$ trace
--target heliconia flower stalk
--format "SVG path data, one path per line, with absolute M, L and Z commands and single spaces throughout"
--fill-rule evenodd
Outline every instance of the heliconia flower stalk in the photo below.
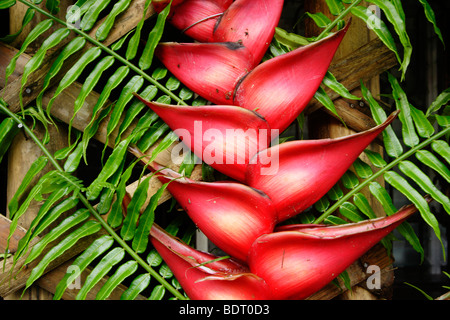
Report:
M 233 92 L 238 82 L 248 71 L 252 69 L 252 56 L 248 49 L 242 45 L 236 42 L 227 42 L 225 43 L 162 43 L 157 46 L 155 54 L 172 74 L 190 89 L 199 95 L 215 104 L 224 105 L 231 105 L 233 101 Z
M 247 266 L 239 262 L 232 259 L 220 260 L 220 258 L 211 254 L 201 252 L 190 247 L 178 239 L 173 237 L 155 224 L 151 228 L 150 237 L 152 244 L 162 257 L 167 264 L 190 299 L 195 300 L 262 300 L 271 299 L 271 292 L 264 280 L 250 273 Z
M 228 8 L 220 19 L 215 28 L 213 38 L 214 42 L 234 42 L 239 41 L 250 50 L 254 58 L 254 65 L 260 63 L 271 42 L 275 32 L 275 28 L 278 24 L 281 14 L 284 0 L 236 0 Z
M 250 159 L 258 152 L 269 147 L 272 140 L 277 137 L 278 132 L 273 132 L 264 119 L 255 112 L 239 107 L 227 105 L 210 105 L 191 107 L 192 106 L 171 105 L 148 101 L 136 95 L 139 99 L 152 109 L 178 136 L 184 142 L 184 146 L 196 154 L 199 159 L 231 178 L 241 181 L 245 180 L 245 172 Z
M 262 63 L 252 70 L 237 86 L 233 100 L 234 104 L 251 110 L 255 110 L 267 120 L 272 128 L 279 129 L 281 133 L 292 123 L 305 108 L 314 95 L 321 83 L 340 43 L 347 31 L 350 24 L 349 22 L 345 28 L 322 40 L 296 49 L 292 51 L 273 58 Z
M 332 139 L 302 140 L 286 142 L 269 148 L 270 161 L 264 160 L 264 151 L 256 155 L 257 161 L 251 160 L 247 171 L 245 183 L 250 186 L 266 193 L 272 201 L 278 213 L 278 223 L 302 212 L 317 201 L 333 187 L 361 153 L 396 117 L 399 111 L 395 111 L 383 123 L 369 130 L 343 137 Z
M 209 182 L 196 181 L 185 177 L 170 169 L 164 168 L 156 163 L 151 163 L 152 168 L 157 171 L 157 176 L 162 183 L 170 182 L 167 186 L 168 190 L 197 226 L 216 246 L 235 258 L 243 261 L 247 259 L 249 248 L 260 235 L 272 232 L 276 223 L 276 214 L 269 198 L 261 192 L 242 184 L 229 181 Z
M 416 211 L 416 206 L 410 205 L 403 208 L 391 216 L 356 223 L 334 226 L 323 226 L 319 225 L 306 227 L 302 225 L 282 227 L 276 232 L 259 237 L 252 246 L 248 261 L 251 271 L 265 280 L 271 289 L 275 299 L 304 299 L 319 290 L 343 272 L 349 265 L 355 261 Z
M 217 22 L 233 1 L 231 0 L 185 0 L 183 1 L 176 1 L 172 2 L 172 6 L 167 21 L 190 37 L 201 42 L 214 42 L 213 35 L 214 28 Z M 151 1 L 154 7 L 156 12 L 162 11 L 170 1 L 165 0 L 163 1 Z

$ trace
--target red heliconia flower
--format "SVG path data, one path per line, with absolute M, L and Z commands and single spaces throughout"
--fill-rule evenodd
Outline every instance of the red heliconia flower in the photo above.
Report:
M 278 132 L 272 132 L 264 119 L 255 112 L 239 107 L 227 105 L 209 105 L 192 107 L 188 106 L 162 104 L 145 100 L 136 95 L 139 99 L 152 109 L 178 136 L 189 150 L 193 152 L 204 162 L 231 178 L 241 181 L 245 179 L 246 168 L 249 161 L 256 153 L 269 147 L 272 139 L 276 138 Z
M 271 42 L 275 32 L 275 28 L 278 24 L 281 14 L 284 0 L 235 0 L 224 13 L 215 28 L 213 38 L 214 42 L 234 42 L 239 41 L 250 50 L 254 58 L 254 63 L 255 67 L 261 61 Z
M 251 272 L 263 278 L 271 289 L 275 299 L 304 299 L 319 290 L 339 275 L 351 264 L 416 211 L 415 207 L 411 205 L 402 209 L 392 216 L 350 224 L 335 226 L 327 226 L 319 225 L 315 226 L 293 225 L 279 228 L 276 232 L 259 237 L 252 246 L 248 261 Z
M 251 159 L 247 172 L 245 183 L 250 186 L 264 192 L 270 197 L 278 212 L 278 221 L 280 222 L 300 213 L 316 202 L 333 187 L 361 153 L 397 116 L 398 110 L 387 118 L 384 123 L 369 130 L 343 137 L 332 139 L 302 140 L 286 142 L 262 151 L 255 156 L 256 159 Z
M 279 129 L 281 133 L 293 122 L 304 109 L 312 98 L 319 87 L 325 75 L 337 49 L 348 28 L 349 23 L 345 28 L 322 40 L 296 49 L 292 51 L 273 58 L 262 63 L 252 70 L 239 84 L 235 89 L 234 104 L 251 110 L 255 110 L 267 120 L 272 128 Z
M 172 6 L 167 21 L 190 37 L 201 42 L 210 42 L 214 41 L 213 36 L 213 30 L 218 20 L 234 0 L 185 0 L 183 1 L 176 1 L 172 2 Z M 162 11 L 170 1 L 166 0 L 162 1 L 154 1 L 152 3 L 156 11 L 158 12 Z
M 162 43 L 157 46 L 155 54 L 172 74 L 194 92 L 206 99 L 216 104 L 222 104 L 229 105 L 233 104 L 233 92 L 238 82 L 252 67 L 252 56 L 248 49 L 242 45 L 236 42 L 229 42 L 225 43 Z
M 219 257 L 193 249 L 178 239 L 173 237 L 155 224 L 151 227 L 151 242 L 167 264 L 190 299 L 195 300 L 264 300 L 271 299 L 271 292 L 264 280 L 250 273 L 247 266 L 239 262 L 232 259 L 220 260 Z
M 172 170 L 162 167 L 155 163 L 151 163 L 153 169 L 158 171 L 157 176 L 162 183 L 170 182 L 167 186 L 168 190 L 197 226 L 216 246 L 228 254 L 243 261 L 247 259 L 248 251 L 253 242 L 261 235 L 272 232 L 276 222 L 276 214 L 269 198 L 261 192 L 242 184 L 229 181 L 211 182 L 196 181 L 185 177 Z

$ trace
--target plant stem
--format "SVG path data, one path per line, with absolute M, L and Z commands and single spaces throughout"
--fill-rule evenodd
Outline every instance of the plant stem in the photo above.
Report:
M 402 161 L 408 158 L 418 151 L 422 149 L 428 145 L 433 141 L 441 137 L 450 132 L 450 127 L 449 127 L 429 138 L 421 143 L 412 148 L 388 164 L 380 170 L 375 173 L 355 188 L 345 195 L 335 203 L 326 211 L 313 222 L 316 223 L 320 223 L 323 221 L 336 210 L 346 201 L 355 194 L 361 190 L 374 180 L 379 177 L 392 168 L 397 165 Z
M 122 63 L 127 66 L 135 72 L 154 85 L 163 92 L 182 105 L 187 105 L 185 102 L 172 92 L 162 85 L 156 80 L 127 60 L 99 41 L 93 38 L 86 33 L 81 30 L 74 28 L 69 28 L 86 39 L 90 42 Z M 68 27 L 66 22 L 54 16 L 42 9 L 36 5 L 25 0 L 18 0 L 21 2 L 37 11 L 41 14 L 53 20 L 67 28 Z
M 181 300 L 186 300 L 186 298 L 177 290 L 172 286 L 153 269 L 116 233 L 93 207 L 87 198 L 82 194 L 80 190 L 77 194 L 78 197 L 92 215 L 113 238 L 119 245 L 123 247 L 130 256 L 134 259 L 152 276 L 177 298 Z M 26 126 L 22 119 L 8 109 L 7 106 L 0 102 L 0 110 L 12 118 L 25 130 L 28 135 L 39 147 L 44 153 L 57 171 L 64 172 L 63 168 L 59 164 L 50 152 L 45 147 L 41 141 L 36 136 L 31 129 Z
M 359 4 L 362 0 L 357 0 L 355 1 L 339 14 L 333 22 L 326 26 L 326 28 L 317 36 L 315 40 L 317 41 L 327 36 L 327 33 L 331 31 L 338 23 L 343 18 L 349 13 L 352 8 Z

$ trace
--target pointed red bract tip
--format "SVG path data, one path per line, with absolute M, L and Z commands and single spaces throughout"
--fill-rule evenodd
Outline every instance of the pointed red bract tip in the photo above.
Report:
M 263 62 L 254 69 L 240 82 L 235 91 L 234 104 L 251 110 L 255 110 L 259 113 L 268 121 L 271 128 L 278 129 L 282 132 L 293 122 L 304 109 L 313 97 L 324 77 L 339 45 L 347 30 L 348 24 L 346 28 L 318 42 L 305 46 Z
M 304 299 L 321 289 L 340 274 L 351 264 L 387 235 L 412 214 L 417 210 L 414 206 L 408 206 L 403 208 L 397 213 L 391 216 L 352 224 L 326 227 L 322 226 L 306 228 L 299 226 L 297 231 L 294 226 L 282 231 L 262 236 L 255 242 L 250 251 L 249 264 L 251 271 L 265 280 L 273 292 L 274 299 Z
M 246 184 L 264 192 L 270 197 L 277 209 L 279 222 L 283 221 L 302 212 L 317 201 L 331 189 L 366 147 L 396 118 L 398 111 L 391 114 L 383 124 L 366 131 L 344 137 L 333 139 L 303 140 L 286 142 L 259 153 L 249 163 L 246 178 Z M 267 157 L 265 152 L 270 153 Z
M 232 42 L 239 41 L 250 50 L 254 58 L 254 66 L 259 64 L 271 42 L 275 32 L 275 28 L 278 24 L 283 6 L 283 0 L 236 0 L 228 8 L 220 19 L 215 29 L 213 38 L 215 42 Z
M 243 261 L 247 259 L 248 251 L 253 242 L 261 235 L 272 232 L 276 222 L 276 214 L 269 198 L 264 194 L 245 185 L 228 181 L 214 182 L 204 182 L 191 180 L 169 169 L 162 169 L 154 164 L 154 168 L 160 172 L 156 174 L 162 183 L 170 182 L 167 187 L 169 191 L 201 231 L 218 247 L 228 254 Z
M 151 231 L 151 242 L 155 248 L 167 264 L 190 299 L 195 300 L 262 300 L 271 299 L 271 292 L 264 280 L 249 272 L 246 266 L 230 259 L 213 261 L 221 257 L 197 251 L 169 234 L 157 226 L 153 225 Z
M 252 57 L 247 48 L 237 43 L 162 43 L 155 49 L 155 54 L 172 74 L 190 89 L 204 98 L 213 103 L 221 105 L 232 105 L 233 93 L 238 81 L 252 68 Z
M 210 105 L 191 107 L 192 106 L 170 105 L 147 101 L 147 100 L 137 97 L 153 110 L 178 136 L 184 142 L 183 146 L 193 152 L 204 162 L 231 178 L 241 181 L 245 180 L 245 171 L 250 159 L 258 152 L 269 147 L 272 139 L 276 138 L 276 134 L 272 133 L 266 121 L 254 112 L 240 107 L 225 105 Z

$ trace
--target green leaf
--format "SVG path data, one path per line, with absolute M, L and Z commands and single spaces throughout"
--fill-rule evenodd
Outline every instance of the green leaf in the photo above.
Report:
M 366 155 L 372 164 L 374 166 L 378 168 L 383 168 L 387 164 L 386 162 L 380 154 L 371 150 L 367 149 L 365 150 L 364 151 L 365 155 Z
M 152 267 L 154 267 L 158 266 L 162 263 L 163 259 L 155 249 L 152 249 L 147 256 L 146 262 Z
M 358 186 L 359 185 L 359 181 L 357 177 L 353 172 L 348 170 L 344 174 L 340 179 L 343 184 L 344 187 L 348 189 L 352 189 Z
M 71 270 L 72 272 L 67 272 L 65 276 L 61 279 L 56 288 L 55 293 L 53 299 L 58 301 L 62 297 L 65 290 L 76 278 L 80 276 L 83 271 L 88 266 L 98 257 L 111 247 L 115 240 L 110 235 L 105 235 L 92 242 L 86 250 L 80 255 L 79 255 L 68 269 L 68 271 Z
M 170 11 L 171 5 L 170 2 L 158 15 L 157 20 L 155 26 L 149 34 L 144 50 L 139 60 L 139 66 L 142 70 L 146 70 L 151 66 L 155 49 L 160 40 L 163 33 L 166 19 Z
M 419 137 L 417 136 L 412 118 L 410 106 L 407 97 L 405 93 L 400 86 L 396 78 L 392 74 L 388 73 L 388 78 L 390 83 L 393 90 L 393 96 L 398 110 L 402 110 L 401 111 L 398 116 L 402 124 L 402 132 L 403 140 L 406 145 L 410 147 L 416 146 L 419 142 Z
M 96 32 L 96 38 L 100 41 L 104 41 L 107 37 L 110 31 L 114 24 L 115 18 L 121 13 L 127 9 L 131 1 L 129 0 L 120 0 L 114 5 L 110 13 L 109 13 L 107 17 L 99 27 Z
M 326 92 L 322 87 L 319 87 L 315 94 L 314 93 L 314 98 L 321 103 L 324 107 L 330 111 L 340 119 L 342 120 L 337 112 L 333 102 Z
M 385 23 L 374 13 L 368 8 L 362 6 L 358 6 L 351 9 L 351 13 L 357 17 L 363 20 L 370 29 L 375 32 L 375 33 L 384 44 L 389 49 L 396 55 L 398 61 L 401 63 L 401 59 L 400 57 L 393 37 Z
M 56 205 L 52 207 L 51 206 L 63 196 L 66 194 L 65 190 L 61 189 L 59 193 L 56 192 L 51 195 L 40 208 L 38 213 L 33 220 L 24 237 L 20 239 L 15 257 L 19 258 L 22 253 L 28 246 L 30 242 L 34 237 L 38 236 L 64 213 L 72 209 L 76 206 L 79 201 L 78 199 L 73 197 L 67 198 L 62 201 Z
M 169 130 L 170 130 L 169 126 L 164 122 L 161 120 L 159 120 L 153 124 L 145 133 L 142 137 L 137 144 L 138 148 L 144 152 L 148 150 L 161 136 Z
M 14 0 L 4 0 L 0 2 L 0 10 L 3 9 L 7 9 L 15 5 L 16 1 Z
M 336 16 L 340 14 L 345 8 L 341 1 L 342 0 L 326 0 L 326 3 L 329 9 L 331 14 Z
M 358 209 L 355 205 L 351 203 L 346 201 L 339 208 L 339 213 L 343 215 L 346 218 L 353 222 L 363 221 L 365 219 L 364 218 L 361 214 Z
M 50 84 L 51 79 L 57 75 L 61 68 L 65 60 L 75 53 L 83 48 L 86 42 L 86 40 L 82 37 L 77 37 L 72 40 L 63 48 L 61 52 L 55 60 L 47 74 L 46 74 L 42 88 L 36 99 L 36 103 L 39 108 L 43 107 L 42 106 L 42 99 L 46 89 L 47 89 Z
M 420 110 L 410 105 L 410 111 L 418 134 L 423 138 L 428 138 L 432 136 L 434 134 L 435 130 L 433 126 L 425 116 L 423 112 Z
M 316 23 L 318 27 L 323 28 L 324 28 L 329 24 L 331 23 L 331 20 L 321 12 L 315 13 L 314 14 L 307 12 L 306 14 Z
M 429 4 L 426 0 L 419 0 L 419 1 L 423 6 L 425 15 L 429 22 L 433 25 L 435 33 L 436 33 L 443 44 L 445 48 L 445 43 L 440 30 L 438 26 L 437 25 L 435 15 L 433 10 Z
M 108 254 L 104 256 L 101 260 L 94 268 L 88 276 L 83 286 L 78 293 L 75 300 L 84 300 L 91 289 L 111 270 L 113 266 L 120 262 L 125 256 L 125 252 L 123 248 L 116 248 L 111 250 Z
M 415 204 L 421 215 L 424 221 L 431 227 L 432 227 L 437 237 L 441 241 L 440 231 L 438 222 L 436 218 L 430 210 L 427 202 L 405 179 L 395 172 L 391 171 L 387 171 L 384 175 L 386 181 L 392 186 L 398 190 L 406 196 L 411 202 Z
M 8 205 L 9 212 L 10 214 L 10 218 L 14 216 L 19 206 L 18 201 L 27 188 L 31 182 L 42 170 L 46 166 L 48 162 L 48 157 L 41 156 L 35 160 L 28 170 L 21 183 L 19 187 L 10 201 Z
M 120 299 L 123 300 L 134 300 L 141 292 L 147 288 L 150 283 L 151 277 L 150 273 L 146 273 L 140 275 L 133 280 L 129 286 L 127 290 L 124 291 Z
M 275 30 L 275 34 L 274 36 L 277 41 L 287 47 L 293 49 L 297 48 L 301 46 L 308 45 L 310 42 L 310 40 L 300 35 L 294 33 L 290 33 L 283 29 L 276 26 Z
M 29 287 L 42 275 L 49 264 L 61 255 L 67 250 L 73 246 L 76 242 L 82 238 L 93 234 L 97 232 L 102 228 L 100 223 L 93 221 L 87 221 L 84 225 L 79 228 L 71 233 L 65 238 L 60 242 L 53 247 L 42 259 L 38 264 L 31 272 L 30 277 L 27 279 L 25 291 Z
M 145 80 L 140 76 L 136 75 L 136 76 L 132 77 L 122 90 L 119 98 L 115 105 L 113 110 L 109 121 L 107 127 L 107 134 L 109 137 L 119 123 L 122 114 L 124 110 L 127 103 L 134 97 L 133 93 L 137 92 L 142 86 Z
M 56 15 L 60 10 L 60 1 L 58 0 L 46 0 L 46 8 L 54 15 Z
M 159 188 L 157 192 L 151 196 L 150 201 L 145 210 L 142 214 L 139 220 L 139 224 L 132 242 L 132 248 L 138 253 L 143 253 L 147 248 L 149 238 L 150 230 L 153 224 L 154 220 L 154 212 L 158 204 L 159 200 L 167 187 L 168 183 L 164 183 L 161 188 Z
M 340 187 L 337 184 L 333 186 L 327 193 L 328 196 L 331 200 L 336 201 L 342 198 L 344 194 Z
M 445 179 L 450 183 L 450 171 L 449 167 L 442 163 L 434 154 L 427 150 L 418 150 L 415 155 L 417 159 L 421 161 L 421 162 L 437 172 Z
M 431 145 L 432 149 L 441 156 L 450 164 L 450 147 L 447 142 L 446 142 L 442 140 L 436 140 L 431 143 Z
M 137 222 L 140 215 L 140 211 L 145 202 L 146 202 L 148 189 L 151 176 L 150 176 L 141 182 L 140 182 L 130 202 L 127 207 L 127 212 L 120 234 L 122 238 L 126 241 L 133 239 L 136 229 Z
M 373 219 L 377 218 L 377 217 L 366 197 L 361 193 L 356 193 L 353 197 L 353 201 L 354 203 L 360 211 L 366 215 L 369 219 Z
M 41 239 L 38 243 L 34 245 L 26 259 L 24 263 L 30 263 L 40 255 L 49 243 L 55 240 L 71 228 L 84 221 L 89 218 L 90 215 L 87 209 L 79 209 L 73 214 L 63 220 L 58 226 L 54 228 Z
M 141 19 L 137 25 L 133 35 L 128 44 L 126 54 L 125 56 L 127 60 L 133 60 L 136 55 L 140 41 L 141 33 L 142 28 L 144 24 L 146 15 L 150 4 L 153 1 L 149 0 L 146 0 L 144 7 L 144 8 Z
M 440 94 L 438 96 L 432 103 L 427 110 L 426 114 L 426 118 L 427 117 L 433 113 L 438 111 L 441 107 L 447 104 L 450 100 L 450 88 L 448 88 L 445 90 Z
M 369 189 L 370 191 L 381 204 L 382 205 L 385 212 L 387 216 L 393 215 L 397 210 L 393 203 L 392 199 L 385 188 L 381 186 L 378 182 L 374 181 L 369 184 Z
M 85 69 L 87 65 L 95 60 L 101 53 L 101 49 L 97 47 L 92 47 L 91 49 L 87 50 L 67 72 L 59 83 L 57 88 L 54 94 L 50 100 L 47 106 L 47 113 L 50 114 L 51 107 L 54 101 L 57 97 L 65 88 L 69 87 L 72 83 L 76 81 L 81 74 Z
M 9 44 L 13 42 L 22 32 L 26 25 L 31 22 L 34 17 L 35 14 L 35 10 L 31 8 L 28 8 L 22 20 L 22 24 L 19 30 L 13 34 L 10 34 L 4 37 L 0 38 L 0 42 L 6 43 Z
M 416 165 L 409 161 L 403 161 L 399 163 L 399 169 L 407 176 L 417 183 L 422 190 L 428 194 L 430 194 L 433 199 L 442 204 L 445 210 L 450 214 L 450 202 L 449 198 L 442 193 L 433 183 L 429 177 L 419 169 Z
M 109 297 L 112 291 L 128 277 L 134 273 L 138 269 L 138 265 L 136 261 L 132 260 L 125 263 L 120 266 L 116 271 L 106 282 L 99 291 L 96 296 L 96 300 L 104 300 Z
M 319 212 L 324 212 L 329 208 L 330 204 L 326 196 L 325 196 L 320 199 L 314 204 L 314 208 Z
M 352 100 L 360 100 L 361 98 L 354 95 L 350 93 L 346 87 L 337 80 L 333 74 L 329 71 L 328 70 L 323 80 L 323 84 L 325 85 L 343 97 Z
M 395 158 L 399 157 L 403 152 L 403 148 L 391 125 L 389 125 L 382 133 L 385 148 L 388 155 Z M 375 122 L 379 125 L 384 122 L 387 118 L 385 111 L 381 107 L 378 103 L 373 97 L 369 90 L 368 90 L 361 81 L 361 89 L 364 99 L 368 102 L 373 117 Z
M 353 163 L 353 167 L 355 170 L 357 175 L 361 178 L 366 179 L 372 176 L 373 172 L 371 168 L 368 164 L 361 160 L 362 159 L 357 158 L 355 162 Z
M 24 41 L 20 49 L 16 54 L 11 60 L 6 68 L 5 83 L 5 88 L 9 77 L 14 71 L 16 66 L 16 62 L 20 55 L 24 53 L 28 46 L 42 34 L 50 28 L 53 24 L 53 20 L 49 19 L 42 21 L 35 26 L 30 32 Z
M 87 189 L 87 196 L 89 200 L 93 200 L 97 198 L 102 190 L 107 179 L 113 175 L 120 166 L 122 161 L 127 153 L 130 138 L 127 138 L 117 145 L 112 152 L 100 173 Z
M 11 118 L 6 118 L 1 122 L 0 127 L 0 163 L 10 146 L 13 140 L 13 139 L 20 130 L 20 128 L 15 120 Z
M 410 62 L 412 51 L 412 47 L 406 28 L 406 23 L 404 17 L 404 13 L 400 2 L 396 2 L 394 3 L 388 0 L 371 0 L 370 2 L 380 7 L 380 8 L 384 13 L 389 22 L 391 23 L 395 30 L 403 47 L 403 58 L 400 69 L 402 72 L 402 80 L 404 79 L 408 66 Z
M 70 173 L 74 172 L 77 169 L 82 157 L 83 147 L 82 143 L 78 143 L 78 144 L 73 152 L 71 152 L 66 161 L 64 164 L 64 171 Z
M 421 263 L 423 262 L 424 256 L 424 250 L 421 244 L 419 239 L 414 231 L 414 230 L 410 224 L 406 222 L 401 223 L 396 229 L 408 242 L 413 248 L 416 251 L 421 255 Z
M 111 0 L 95 0 L 97 1 L 93 1 L 86 13 L 83 17 L 80 23 L 80 27 L 82 31 L 87 31 L 91 30 L 94 25 L 97 21 L 99 15 L 108 5 L 110 1 Z
M 165 288 L 161 285 L 156 285 L 158 286 L 155 286 L 149 298 L 149 300 L 162 300 L 162 299 L 164 296 L 165 292 Z

